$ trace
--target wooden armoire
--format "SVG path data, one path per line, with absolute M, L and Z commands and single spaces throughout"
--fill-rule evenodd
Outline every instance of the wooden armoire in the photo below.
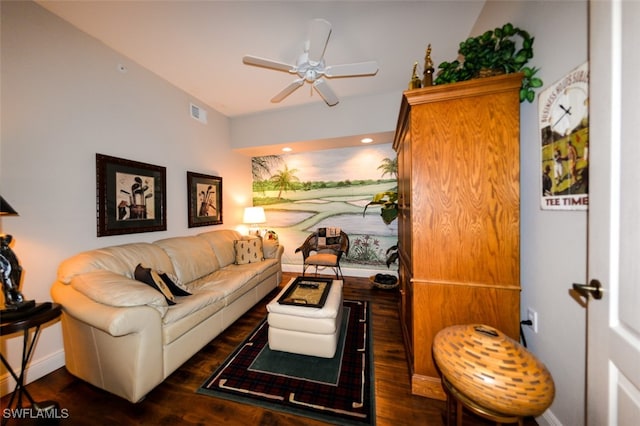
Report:
M 432 356 L 432 342 L 437 332 L 448 326 L 462 324 L 486 324 L 494 327 L 519 342 L 520 303 L 519 200 L 519 91 L 523 74 L 515 73 L 408 91 L 404 91 L 393 145 L 398 157 L 398 216 L 400 303 L 400 314 L 411 377 L 412 393 L 436 399 L 446 399 Z

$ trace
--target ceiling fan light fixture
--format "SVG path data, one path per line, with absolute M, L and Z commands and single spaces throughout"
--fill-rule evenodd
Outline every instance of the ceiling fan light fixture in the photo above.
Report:
M 331 24 L 323 19 L 316 19 L 311 22 L 309 34 L 309 38 L 305 43 L 304 51 L 298 58 L 296 65 L 292 65 L 278 61 L 249 55 L 243 56 L 243 63 L 251 65 L 295 74 L 299 77 L 270 100 L 274 103 L 278 103 L 295 91 L 306 82 L 310 83 L 312 90 L 316 89 L 328 106 L 338 105 L 339 99 L 326 82 L 323 77 L 332 78 L 367 76 L 375 75 L 378 71 L 378 63 L 374 61 L 327 66 L 324 60 L 324 55 L 331 32 Z

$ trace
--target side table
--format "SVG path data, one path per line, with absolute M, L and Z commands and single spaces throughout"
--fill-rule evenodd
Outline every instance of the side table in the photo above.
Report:
M 0 354 L 2 362 L 16 382 L 15 388 L 11 397 L 7 408 L 12 408 L 15 400 L 15 408 L 23 408 L 23 395 L 27 398 L 33 408 L 40 410 L 47 410 L 57 407 L 57 403 L 49 401 L 42 403 L 35 402 L 27 390 L 24 383 L 25 375 L 25 371 L 30 359 L 42 325 L 61 316 L 61 305 L 49 302 L 45 302 L 38 304 L 34 307 L 18 315 L 2 315 L 0 327 L 0 337 L 22 331 L 24 336 L 23 343 L 22 358 L 19 375 L 13 370 L 3 354 Z M 5 424 L 8 419 L 3 419 L 2 424 Z

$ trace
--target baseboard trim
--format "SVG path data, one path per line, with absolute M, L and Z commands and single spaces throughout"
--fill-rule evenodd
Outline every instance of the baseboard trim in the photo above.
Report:
M 541 416 L 537 417 L 536 418 L 536 422 L 541 426 L 563 426 L 562 422 L 555 416 L 551 410 L 547 409 Z
M 393 270 L 381 269 L 365 269 L 353 268 L 341 267 L 344 276 L 359 277 L 368 277 L 374 275 L 378 273 L 382 273 L 389 274 L 397 276 L 397 271 Z M 299 273 L 300 275 L 302 272 L 302 265 L 298 264 L 282 264 L 282 270 L 285 272 Z M 333 274 L 331 269 L 320 272 L 323 274 Z M 312 269 L 309 267 L 308 271 Z
M 25 374 L 26 384 L 30 383 L 52 372 L 65 365 L 64 349 L 58 351 L 36 360 L 32 360 L 27 367 Z M 4 396 L 12 392 L 15 388 L 16 382 L 8 371 L 0 378 L 0 396 Z M 16 370 L 16 374 L 20 375 L 20 372 Z

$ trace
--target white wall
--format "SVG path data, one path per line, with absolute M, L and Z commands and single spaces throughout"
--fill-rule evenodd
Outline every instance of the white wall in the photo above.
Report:
M 27 298 L 39 301 L 51 300 L 49 289 L 55 277 L 58 263 L 81 250 L 136 241 L 151 241 L 172 236 L 199 233 L 216 227 L 188 228 L 187 215 L 186 170 L 223 177 L 223 228 L 234 227 L 242 221 L 242 207 L 251 204 L 251 179 L 250 158 L 231 152 L 228 119 L 125 58 L 31 2 L 2 2 L 1 55 L 1 100 L 0 193 L 19 213 L 20 217 L 7 217 L 0 220 L 1 231 L 15 236 L 13 247 L 24 269 L 23 292 Z M 167 231 L 96 238 L 96 192 L 95 153 L 100 153 L 167 167 Z M 65 364 L 59 323 L 44 329 L 29 369 L 29 382 Z M 7 353 L 13 366 L 19 361 L 22 337 L 0 340 L 0 351 Z M 204 125 L 189 117 L 189 102 L 194 102 L 208 110 L 208 124 Z M 122 74 L 117 68 L 118 64 L 126 65 L 128 72 Z M 6 375 L 3 369 L 2 392 L 6 392 Z
M 526 310 L 529 306 L 538 312 L 539 332 L 535 334 L 525 326 L 524 331 L 529 349 L 549 368 L 556 384 L 556 397 L 550 409 L 538 420 L 539 424 L 552 424 L 575 425 L 584 424 L 585 360 L 585 340 L 586 320 L 585 311 L 568 293 L 572 283 L 584 283 L 586 279 L 586 239 L 587 213 L 583 211 L 552 211 L 540 209 L 541 161 L 536 97 L 534 104 L 523 103 L 521 109 L 521 315 L 526 320 Z M 490 1 L 486 5 L 470 35 L 477 35 L 508 22 L 528 31 L 535 37 L 533 65 L 542 69 L 537 73 L 544 82 L 543 90 L 588 59 L 588 6 L 586 1 L 518 1 L 498 2 Z
M 339 109 L 328 108 L 321 102 L 263 113 L 236 117 L 231 120 L 232 145 L 236 149 L 303 141 L 313 141 L 323 139 L 340 138 L 346 136 L 395 131 L 402 93 L 399 91 L 365 97 L 341 99 Z M 392 135 L 391 140 L 382 142 L 392 142 Z M 256 134 L 261 135 L 257 139 Z

